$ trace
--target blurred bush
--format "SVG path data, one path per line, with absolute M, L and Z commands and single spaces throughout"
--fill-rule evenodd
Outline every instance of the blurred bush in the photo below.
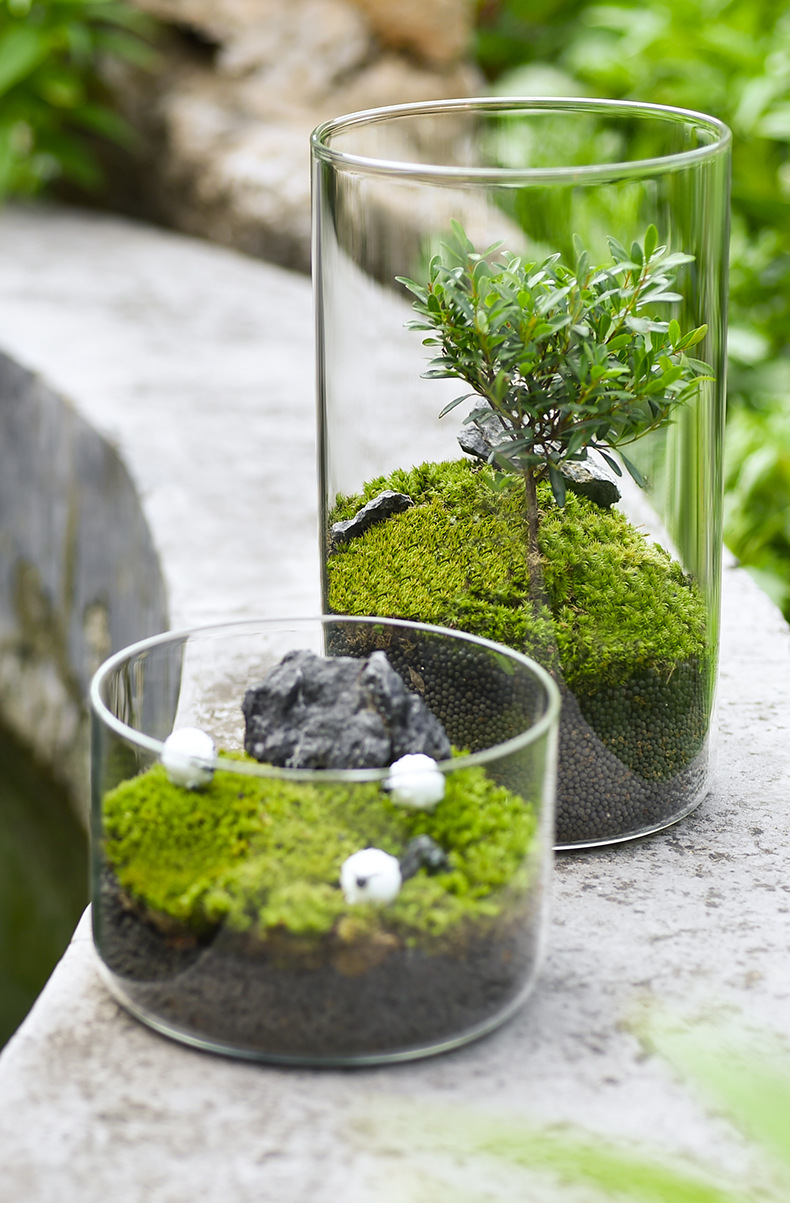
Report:
M 645 6 L 643 0 L 619 0 L 603 5 L 583 0 L 481 0 L 478 13 L 475 54 L 498 93 L 586 95 L 657 102 L 704 111 L 725 120 L 733 129 L 733 228 L 730 277 L 729 416 L 727 448 L 725 539 L 736 555 L 790 617 L 790 13 L 784 0 L 665 0 Z
M 98 137 L 129 147 L 136 141 L 133 129 L 114 110 L 100 71 L 103 57 L 112 56 L 147 67 L 154 55 L 148 41 L 154 26 L 141 12 L 118 0 L 0 0 L 0 197 L 35 195 L 57 180 L 67 180 L 88 191 L 101 185 L 101 170 L 92 143 Z

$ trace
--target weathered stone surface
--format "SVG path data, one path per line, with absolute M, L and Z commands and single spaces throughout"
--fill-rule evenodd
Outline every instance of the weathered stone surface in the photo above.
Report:
M 368 16 L 373 32 L 385 45 L 409 51 L 429 64 L 444 65 L 456 62 L 468 52 L 473 27 L 474 7 L 472 0 L 405 0 L 354 0 L 355 4 Z
M 367 0 L 134 0 L 135 4 L 171 27 L 153 74 L 115 64 L 106 71 L 124 112 L 144 134 L 143 147 L 135 163 L 112 156 L 112 202 L 122 207 L 267 259 L 307 271 L 310 265 L 310 207 L 309 134 L 320 121 L 358 109 L 482 92 L 481 78 L 464 58 L 471 22 L 469 0 L 411 0 L 405 5 L 379 5 Z
M 621 499 L 621 494 L 613 479 L 607 477 L 598 466 L 593 466 L 590 462 L 574 461 L 561 462 L 560 468 L 566 482 L 566 486 L 577 494 L 585 497 L 601 507 L 610 507 Z
M 468 53 L 473 28 L 474 0 L 401 0 L 394 4 L 389 0 L 305 0 L 300 6 L 306 17 L 302 27 L 307 40 L 305 51 L 309 50 L 318 28 L 319 36 L 329 40 L 330 54 L 343 55 L 342 40 L 351 46 L 354 31 L 364 31 L 366 44 L 374 38 L 382 47 L 406 51 L 428 64 L 441 66 L 457 62 Z M 178 26 L 197 29 L 222 47 L 222 53 L 240 54 L 244 62 L 273 60 L 284 29 L 289 29 L 288 12 L 293 6 L 278 0 L 135 0 L 136 5 L 162 21 Z
M 303 321 L 311 314 L 311 290 L 306 278 L 196 241 L 101 213 L 62 208 L 6 206 L 0 219 L 0 523 L 0 704 L 6 721 L 68 785 L 85 820 L 88 816 L 87 685 L 98 664 L 119 647 L 167 628 L 255 616 L 305 615 L 320 610 L 315 492 L 313 340 Z M 287 547 L 279 527 L 260 529 L 260 523 L 286 520 Z
M 3 719 L 67 787 L 77 810 L 87 822 L 89 805 L 87 689 L 96 667 L 113 651 L 166 627 L 166 596 L 161 570 L 137 491 L 114 447 L 96 433 L 62 394 L 30 370 L 0 352 L 0 703 Z
M 591 456 L 585 461 L 566 461 L 559 464 L 568 488 L 602 507 L 610 507 L 621 499 L 621 494 L 613 478 L 608 475 L 606 469 Z M 493 415 L 483 420 L 466 422 L 458 434 L 458 442 L 464 452 L 484 462 L 489 462 L 495 446 L 507 438 L 506 431 L 497 417 Z M 495 458 L 491 464 L 499 467 L 499 463 Z
M 439 760 L 450 756 L 450 747 L 444 730 L 419 696 L 409 693 L 383 652 L 375 652 L 365 661 L 346 657 L 323 658 L 303 649 L 288 653 L 261 683 L 246 692 L 242 708 L 246 722 L 245 750 L 257 760 L 281 767 L 320 769 L 386 767 L 406 753 L 425 753 Z
M 497 416 L 492 415 L 480 421 L 469 421 L 463 425 L 458 435 L 458 441 L 462 450 L 468 454 L 484 462 L 488 462 L 495 446 L 508 438 L 505 429 Z
M 330 530 L 332 541 L 336 543 L 347 542 L 361 536 L 372 526 L 412 507 L 414 503 L 411 497 L 403 493 L 387 490 L 366 503 L 353 518 L 335 523 Z

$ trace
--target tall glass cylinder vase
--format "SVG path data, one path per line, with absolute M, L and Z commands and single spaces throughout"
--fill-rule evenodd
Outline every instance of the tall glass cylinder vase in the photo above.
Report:
M 328 613 L 401 617 L 474 632 L 529 654 L 551 671 L 562 692 L 557 818 L 558 847 L 592 846 L 647 834 L 682 818 L 699 804 L 710 787 L 719 624 L 730 135 L 722 123 L 702 114 L 646 104 L 566 99 L 487 99 L 434 102 L 358 113 L 325 123 L 313 133 L 314 231 L 324 602 Z

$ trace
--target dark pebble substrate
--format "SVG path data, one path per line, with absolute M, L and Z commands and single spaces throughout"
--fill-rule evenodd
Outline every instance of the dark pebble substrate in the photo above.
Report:
M 336 655 L 366 656 L 375 649 L 382 650 L 409 690 L 419 694 L 442 725 L 453 746 L 459 749 L 476 752 L 498 744 L 530 728 L 543 712 L 546 697 L 536 681 L 520 667 L 511 669 L 507 660 L 476 645 L 427 632 L 423 635 L 403 632 L 394 627 L 383 634 L 365 625 L 344 624 L 328 628 L 327 650 Z
M 677 820 L 697 804 L 707 789 L 710 696 L 704 666 L 694 661 L 677 666 L 669 681 L 648 669 L 619 688 L 605 688 L 580 700 L 562 682 L 556 808 L 556 845 L 566 847 L 617 841 L 649 833 Z M 544 709 L 535 703 L 535 687 L 521 671 L 509 675 L 488 655 L 454 640 L 425 636 L 415 644 L 393 630 L 387 639 L 374 638 L 411 690 L 419 690 L 457 748 L 478 752 L 528 729 Z M 369 627 L 352 630 L 345 626 L 336 629 L 330 643 L 337 652 L 364 656 L 374 646 Z M 524 793 L 529 782 L 517 773 L 522 761 L 517 756 L 487 769 L 493 779 Z
M 706 737 L 696 737 L 697 753 L 681 770 L 665 779 L 646 779 L 621 760 L 591 728 L 574 695 L 566 687 L 562 693 L 562 706 L 560 722 L 556 819 L 556 841 L 558 846 L 579 846 L 634 837 L 665 826 L 679 819 L 701 799 L 707 788 L 708 746 Z
M 393 950 L 383 961 L 350 978 L 328 962 L 313 963 L 313 968 L 284 965 L 281 944 L 276 965 L 263 946 L 251 951 L 247 941 L 218 932 L 209 943 L 187 947 L 181 940 L 167 936 L 131 907 L 111 874 L 106 870 L 100 897 L 99 952 L 123 992 L 136 1007 L 157 1021 L 228 1050 L 264 1059 L 290 1058 L 315 1063 L 367 1055 L 386 1055 L 446 1042 L 492 1020 L 523 992 L 536 966 L 539 941 L 539 897 L 536 891 L 529 909 L 496 933 L 469 938 L 459 956 L 401 948 Z

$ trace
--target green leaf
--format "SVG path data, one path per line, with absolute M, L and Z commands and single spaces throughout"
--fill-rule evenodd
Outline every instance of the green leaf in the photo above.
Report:
M 133 149 L 139 145 L 140 138 L 136 130 L 122 117 L 107 107 L 87 104 L 75 107 L 72 113 L 72 120 L 85 128 L 99 133 L 122 147 Z
M 644 241 L 644 253 L 646 262 L 650 260 L 658 247 L 658 233 L 655 225 L 650 224 L 646 231 Z
M 618 455 L 622 460 L 626 468 L 636 483 L 639 488 L 644 488 L 647 484 L 647 480 L 643 474 L 630 460 L 625 453 L 618 450 Z
M 662 257 L 660 264 L 662 269 L 687 264 L 695 261 L 695 256 L 680 252 L 672 254 Z
M 441 411 L 439 415 L 439 419 L 443 417 L 461 403 L 474 396 L 470 393 L 468 393 L 456 398 L 446 405 Z
M 548 473 L 553 495 L 559 507 L 563 507 L 566 499 L 566 487 L 565 480 L 562 474 L 553 463 L 548 463 Z
M 596 451 L 607 463 L 610 467 L 618 476 L 622 476 L 622 469 L 606 449 L 596 447 Z
M 427 292 L 422 286 L 405 276 L 396 276 L 395 281 L 404 285 L 422 304 L 427 304 Z
M 670 322 L 667 334 L 668 340 L 673 347 L 677 347 L 681 337 L 681 333 L 680 326 L 677 319 L 673 318 Z
M 11 124 L 1 124 L 0 129 L 0 202 L 7 196 L 12 178 L 13 157 L 13 132 Z
M 707 333 L 708 328 L 705 323 L 695 330 L 686 335 L 682 338 L 680 346 L 684 350 L 697 344 Z
M 627 314 L 624 320 L 625 324 L 629 329 L 637 334 L 644 336 L 651 332 L 655 324 L 652 319 L 646 318 L 631 314 Z
M 51 37 L 44 31 L 34 26 L 17 26 L 4 32 L 0 38 L 0 95 L 5 94 L 15 85 L 30 75 L 33 71 L 47 60 L 53 48 Z
M 633 335 L 629 334 L 618 334 L 608 341 L 609 350 L 613 352 L 617 352 L 632 345 L 634 341 Z

